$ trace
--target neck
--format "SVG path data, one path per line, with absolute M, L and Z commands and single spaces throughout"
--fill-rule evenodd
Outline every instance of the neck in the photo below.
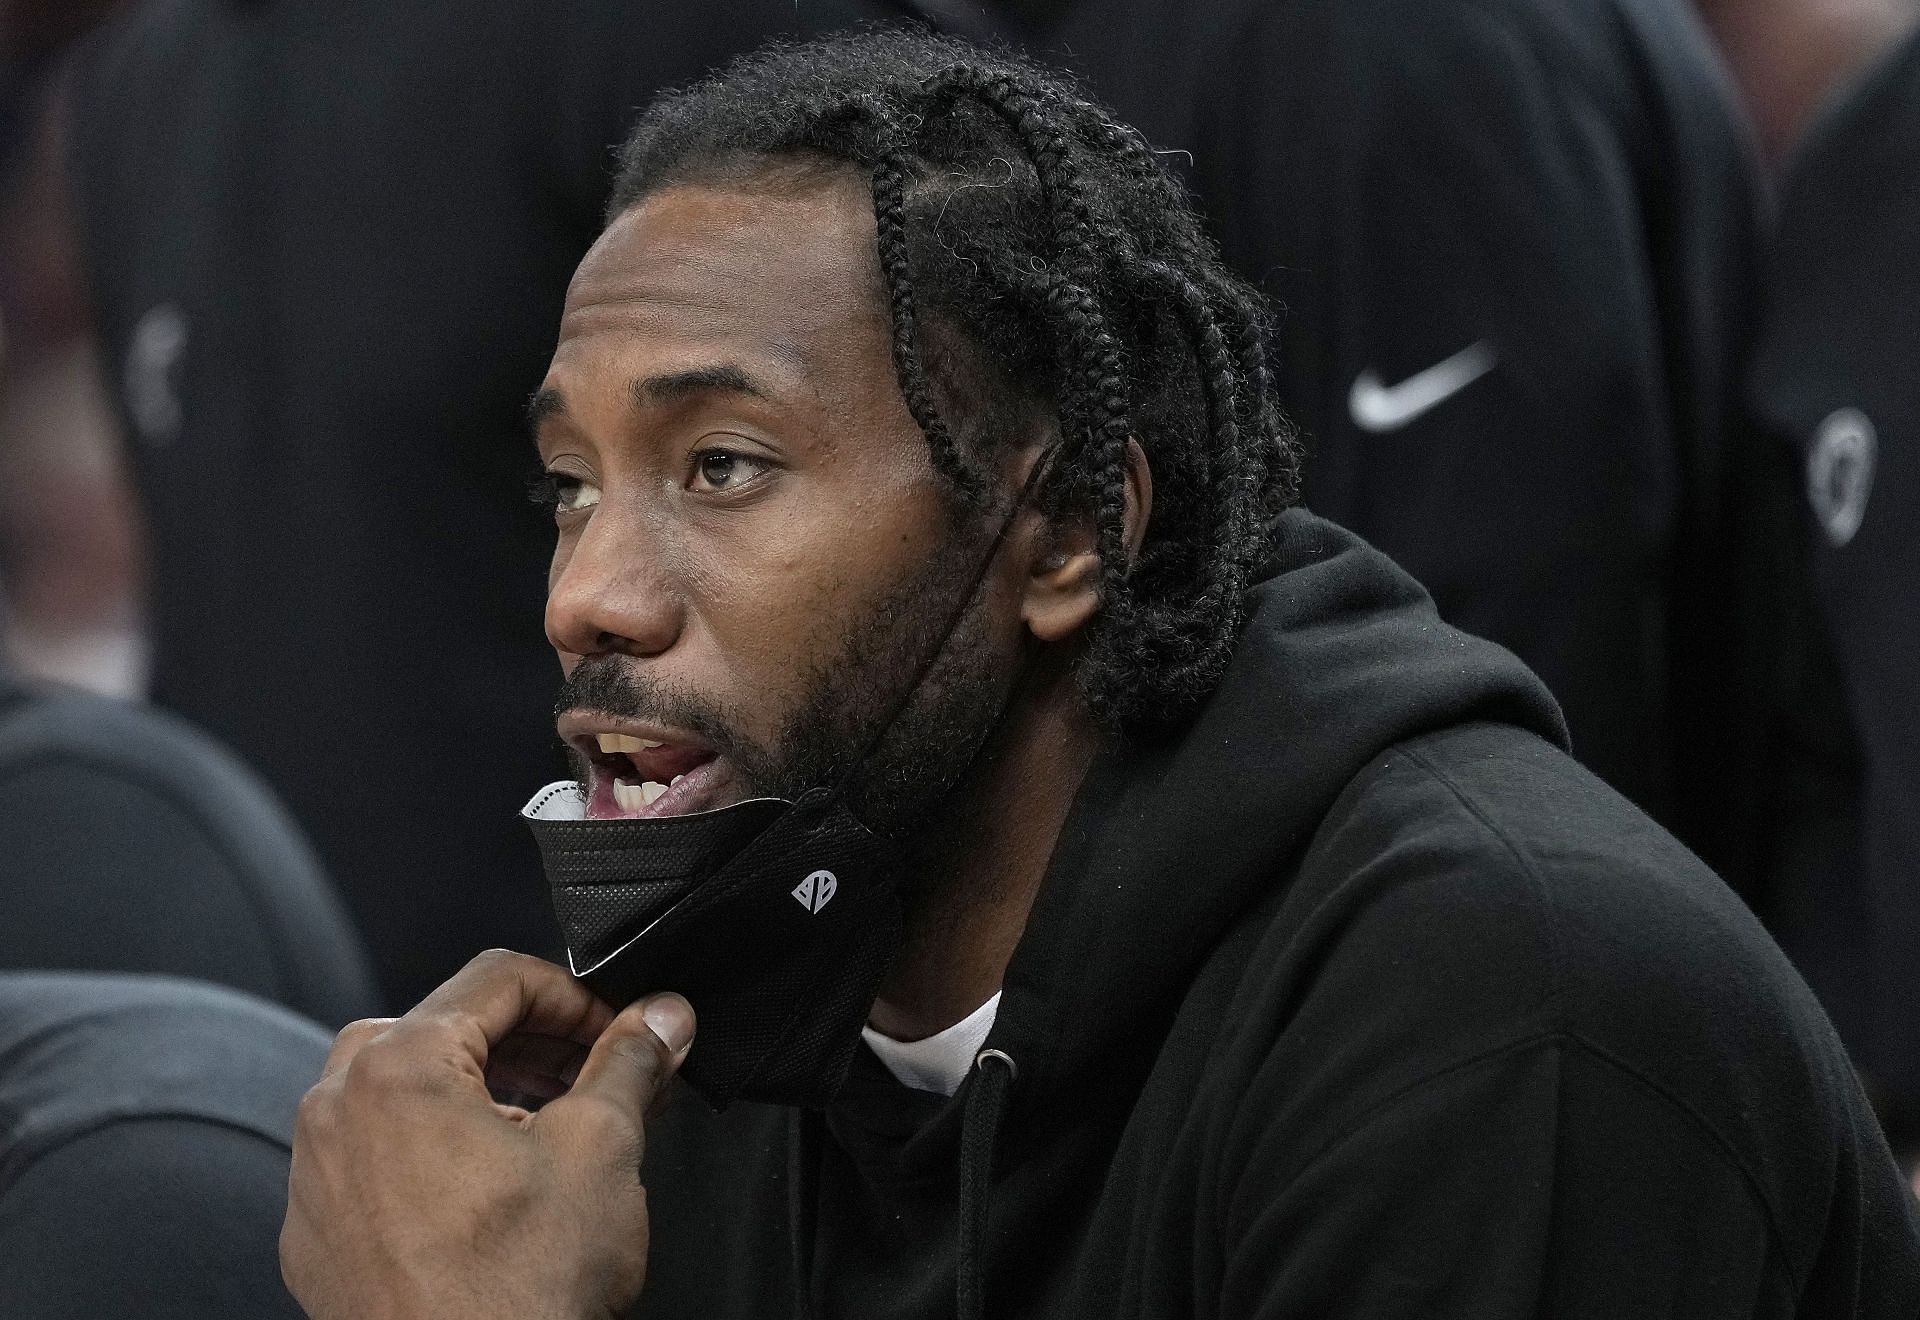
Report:
M 1062 677 L 1046 692 L 1021 703 L 950 798 L 951 807 L 928 825 L 913 849 L 920 883 L 908 911 L 900 954 L 869 1016 L 871 1026 L 896 1040 L 920 1040 L 962 1020 L 1000 988 L 1070 808 L 1097 747 L 1097 734 L 1069 677 Z

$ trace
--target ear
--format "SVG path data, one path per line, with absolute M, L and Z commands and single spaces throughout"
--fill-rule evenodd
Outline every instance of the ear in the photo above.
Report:
M 1029 631 L 1042 643 L 1064 640 L 1085 626 L 1098 608 L 1101 566 L 1095 529 L 1090 521 L 1079 519 L 1052 527 L 1028 578 L 1022 605 L 1022 619 Z M 1143 450 L 1136 440 L 1128 440 L 1125 457 L 1125 538 L 1129 557 L 1136 555 L 1143 541 L 1152 508 L 1152 476 Z

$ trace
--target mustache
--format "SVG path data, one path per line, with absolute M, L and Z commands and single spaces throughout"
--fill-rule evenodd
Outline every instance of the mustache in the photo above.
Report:
M 739 725 L 734 712 L 724 704 L 706 699 L 633 671 L 618 655 L 604 654 L 583 657 L 562 683 L 553 708 L 556 719 L 569 710 L 584 710 L 620 719 L 656 723 L 693 733 L 719 752 L 734 759 L 756 759 L 734 731 Z

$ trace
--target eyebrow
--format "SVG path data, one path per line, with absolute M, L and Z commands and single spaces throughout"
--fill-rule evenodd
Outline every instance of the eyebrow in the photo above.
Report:
M 566 407 L 564 399 L 557 389 L 550 387 L 541 387 L 530 396 L 525 407 L 525 424 L 530 434 L 536 435 L 541 425 L 547 418 L 566 414 Z
M 628 390 L 640 407 L 654 407 L 706 395 L 736 395 L 764 400 L 772 398 L 770 392 L 745 370 L 735 363 L 716 363 L 675 371 L 655 374 L 633 381 Z M 542 386 L 529 397 L 525 410 L 525 421 L 528 431 L 536 437 L 541 426 L 548 418 L 566 415 L 566 400 L 556 388 Z
M 658 374 L 635 381 L 629 389 L 640 406 L 656 406 L 709 394 L 738 395 L 765 400 L 770 398 L 769 392 L 741 367 L 733 363 L 716 363 L 673 372 Z

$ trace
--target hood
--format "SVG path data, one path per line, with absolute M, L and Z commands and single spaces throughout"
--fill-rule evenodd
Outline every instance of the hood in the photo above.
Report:
M 1013 1111 L 1048 1103 L 1047 1097 L 1115 1084 L 1115 1063 L 1133 1057 L 1145 1068 L 1141 1024 L 1171 1015 L 1201 963 L 1242 915 L 1281 885 L 1339 794 L 1373 758 L 1396 743 L 1445 727 L 1478 720 L 1511 724 L 1566 746 L 1565 722 L 1545 686 L 1508 650 L 1445 625 L 1419 583 L 1358 537 L 1303 510 L 1292 510 L 1276 521 L 1274 551 L 1252 596 L 1250 622 L 1221 685 L 1186 730 L 1161 745 L 1122 744 L 1098 758 L 1076 799 L 1004 983 L 1000 1011 L 986 1045 L 1011 1054 L 1021 1071 Z

